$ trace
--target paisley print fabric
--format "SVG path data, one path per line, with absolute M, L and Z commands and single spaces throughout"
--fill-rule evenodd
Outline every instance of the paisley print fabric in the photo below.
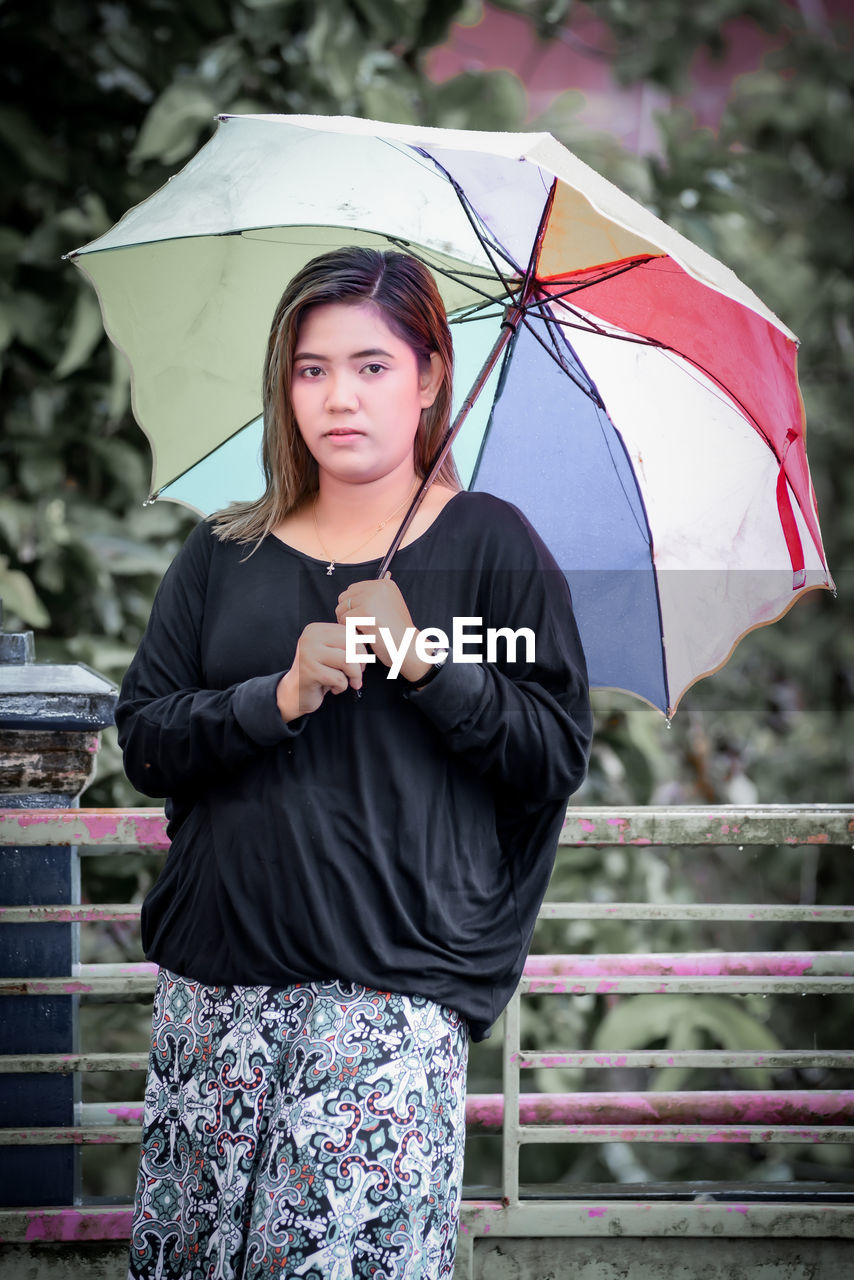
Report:
M 278 988 L 246 986 L 210 987 L 161 969 L 156 992 L 141 1155 L 131 1243 L 129 1280 L 249 1280 L 252 1276 L 317 1280 L 438 1280 L 453 1274 L 463 1157 L 467 1028 L 460 1016 L 435 1002 L 333 981 Z

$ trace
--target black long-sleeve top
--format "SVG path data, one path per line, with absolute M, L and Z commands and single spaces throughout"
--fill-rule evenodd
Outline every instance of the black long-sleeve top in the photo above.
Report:
M 276 706 L 276 685 L 292 663 L 300 632 L 311 621 L 333 621 L 337 597 L 349 583 L 376 576 L 378 561 L 340 566 L 328 577 L 325 564 L 268 535 L 251 556 L 241 544 L 220 541 L 206 521 L 194 530 L 162 581 L 143 640 L 124 680 L 116 716 L 128 777 L 141 792 L 166 799 L 172 845 L 164 869 L 142 906 L 142 935 L 146 955 L 169 969 L 209 984 L 283 985 L 332 977 L 435 999 L 465 1016 L 473 1039 L 483 1039 L 517 984 L 549 877 L 567 799 L 585 777 L 591 730 L 586 671 L 565 579 L 533 529 L 515 508 L 486 494 L 459 493 L 444 507 L 427 531 L 396 554 L 392 570 L 417 628 L 440 627 L 451 637 L 455 615 L 483 619 L 467 631 L 528 627 L 535 635 L 535 659 L 528 662 L 521 642 L 512 662 L 499 639 L 494 663 L 446 662 L 419 691 L 378 662 L 366 668 L 361 698 L 352 691 L 327 696 L 318 710 L 286 725 Z

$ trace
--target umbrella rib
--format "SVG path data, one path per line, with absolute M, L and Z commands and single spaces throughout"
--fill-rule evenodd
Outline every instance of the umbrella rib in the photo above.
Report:
M 397 237 L 387 236 L 388 242 L 402 248 L 411 256 L 420 261 L 432 271 L 464 286 L 484 300 L 482 303 L 470 305 L 475 306 L 501 302 L 501 297 L 489 293 L 473 284 L 472 280 L 489 280 L 493 277 L 474 271 L 453 271 L 439 262 L 434 262 L 423 248 L 418 253 L 411 243 Z M 503 278 L 499 277 L 504 288 L 512 295 L 512 286 L 507 285 Z
M 475 214 L 462 188 L 449 171 L 427 152 L 420 148 L 412 148 L 427 159 L 444 175 L 455 192 L 475 235 L 489 257 L 494 271 L 507 293 L 512 296 L 512 288 L 497 264 L 494 254 L 499 255 L 517 274 L 521 274 L 519 266 L 489 230 Z
M 624 262 L 592 278 L 569 285 L 558 292 L 549 295 L 556 299 L 561 299 L 572 294 L 608 281 L 636 268 L 645 265 L 654 260 L 658 261 L 658 255 L 647 255 L 628 262 Z M 547 284 L 547 280 L 540 283 Z
M 409 144 L 399 144 L 388 138 L 380 140 L 392 149 L 422 157 L 423 161 L 430 162 L 423 167 L 434 174 L 438 171 L 452 187 L 461 203 L 478 241 L 488 253 L 492 249 L 501 256 L 508 265 L 518 272 L 518 265 L 489 229 L 477 220 L 460 185 L 440 162 L 424 148 Z M 490 255 L 493 269 L 506 289 L 507 283 Z
M 760 437 L 779 460 L 779 456 L 773 442 L 761 424 L 740 397 L 714 374 L 697 360 L 681 352 L 676 348 L 657 339 L 644 335 L 633 335 L 623 331 L 605 329 L 593 323 L 575 323 L 553 315 L 552 321 L 563 328 L 575 329 L 581 332 L 594 333 L 610 341 L 615 340 L 656 349 L 665 354 L 675 356 L 701 373 L 733 402 L 749 421 Z
M 536 309 L 537 316 L 544 324 L 548 332 L 557 357 L 562 368 L 572 377 L 573 373 L 572 367 L 566 364 L 561 349 L 561 343 L 568 348 L 576 364 L 582 373 L 586 373 L 581 362 L 569 343 L 560 331 L 556 333 L 553 327 L 557 320 L 548 304 L 543 299 L 538 299 L 529 307 L 529 312 Z M 601 405 L 601 397 L 588 375 L 588 382 L 595 401 Z
M 611 419 L 606 406 L 595 383 L 588 377 L 588 386 L 583 385 L 574 374 L 573 370 L 560 357 L 558 351 L 557 336 L 549 326 L 549 317 L 554 321 L 547 303 L 539 299 L 535 304 L 540 313 L 539 317 L 548 327 L 554 350 L 550 350 L 526 319 L 526 324 L 532 334 L 579 389 L 590 398 L 601 414 L 605 415 L 615 432 L 633 475 L 633 469 L 623 437 Z M 639 521 L 635 515 L 636 524 L 648 544 L 651 556 L 653 551 L 651 530 L 642 493 L 636 485 L 635 493 L 644 514 L 643 522 Z M 583 363 L 579 359 L 571 344 L 561 335 L 564 344 L 572 355 L 582 373 L 586 373 Z M 626 498 L 630 510 L 635 513 L 620 472 L 615 462 L 615 473 Z M 614 460 L 607 437 L 603 437 L 606 447 Z M 667 687 L 666 670 L 664 674 L 665 690 Z M 602 426 L 600 419 L 600 431 Z
M 487 311 L 485 305 L 481 305 L 470 309 L 465 313 L 459 312 L 448 318 L 449 324 L 453 325 L 469 323 L 485 320 L 499 319 L 503 314 L 503 310 L 492 312 Z
M 151 493 L 145 505 L 155 501 L 159 498 L 165 489 L 169 488 L 215 454 L 226 445 L 233 441 L 243 432 L 249 429 L 262 415 L 256 414 L 193 461 L 179 472 L 160 485 L 156 492 Z
M 621 341 L 655 348 L 665 351 L 676 351 L 659 340 L 643 335 L 634 335 L 627 332 L 603 328 L 592 321 L 584 322 L 587 318 L 578 313 L 572 312 L 579 315 L 579 319 L 575 322 L 563 319 L 555 315 L 552 316 L 553 322 L 563 328 L 573 329 L 581 332 L 592 333 L 609 340 Z
M 440 264 L 432 262 L 424 256 L 421 260 L 436 273 L 442 275 L 455 282 L 465 285 L 471 292 L 476 294 L 482 299 L 484 304 L 499 303 L 501 300 L 500 296 L 488 293 L 471 282 L 471 277 L 466 272 L 455 272 Z M 512 286 L 501 278 L 501 283 L 505 291 L 512 297 Z M 406 250 L 414 257 L 419 257 L 410 247 Z M 473 276 L 477 279 L 484 279 L 489 277 Z
M 541 282 L 535 275 L 557 188 L 557 178 L 550 189 L 534 242 L 525 276 L 522 300 L 521 321 L 543 348 L 575 385 L 595 403 L 604 408 L 597 390 L 588 379 L 587 383 L 582 382 L 573 369 L 565 360 L 557 344 L 556 335 L 550 325 L 545 301 L 534 296 L 535 284 L 541 286 Z M 535 309 L 546 327 L 551 341 L 550 347 L 536 331 L 528 318 Z
M 739 408 L 749 420 L 759 435 L 777 456 L 772 442 L 757 419 L 738 396 L 708 369 L 695 359 L 690 358 L 671 346 L 657 339 L 644 335 L 632 335 L 624 331 L 617 332 L 603 328 L 585 313 L 581 313 L 567 303 L 566 298 L 572 294 L 614 278 L 619 275 L 657 259 L 656 255 L 649 255 L 623 264 L 593 279 L 577 283 L 556 293 L 549 293 L 549 298 L 560 303 L 580 321 L 583 317 L 588 323 L 572 323 L 555 315 L 551 319 L 560 326 L 594 333 L 612 339 L 653 347 L 678 356 L 687 363 L 692 365 L 719 387 Z
M 526 314 L 522 319 L 522 323 L 558 366 L 582 392 L 590 398 L 595 404 L 604 409 L 601 399 L 591 386 L 580 379 L 575 372 L 562 358 L 553 343 L 549 346 L 536 330 Z

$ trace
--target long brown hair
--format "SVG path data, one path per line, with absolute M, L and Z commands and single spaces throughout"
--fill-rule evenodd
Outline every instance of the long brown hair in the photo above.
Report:
M 414 464 L 417 475 L 423 478 L 435 456 L 450 419 L 453 371 L 453 348 L 444 305 L 431 272 L 411 255 L 360 247 L 344 247 L 313 258 L 292 278 L 279 302 L 272 322 L 263 375 L 264 425 L 262 455 L 266 492 L 256 501 L 235 503 L 211 518 L 219 539 L 256 543 L 318 491 L 318 468 L 297 427 L 290 396 L 293 357 L 302 321 L 311 307 L 332 303 L 369 303 L 377 308 L 391 331 L 414 351 L 422 368 L 429 367 L 431 353 L 438 353 L 444 374 L 434 404 L 422 410 L 414 446 Z M 450 452 L 436 479 L 456 489 L 462 487 Z

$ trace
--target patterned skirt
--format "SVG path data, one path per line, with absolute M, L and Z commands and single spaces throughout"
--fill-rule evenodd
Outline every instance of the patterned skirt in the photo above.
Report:
M 467 1030 L 460 1016 L 435 1002 L 333 981 L 278 988 L 246 986 L 209 987 L 161 969 L 156 991 L 140 1165 L 131 1242 L 129 1280 L 249 1280 L 250 1276 L 320 1280 L 438 1280 L 453 1274 L 463 1160 Z

